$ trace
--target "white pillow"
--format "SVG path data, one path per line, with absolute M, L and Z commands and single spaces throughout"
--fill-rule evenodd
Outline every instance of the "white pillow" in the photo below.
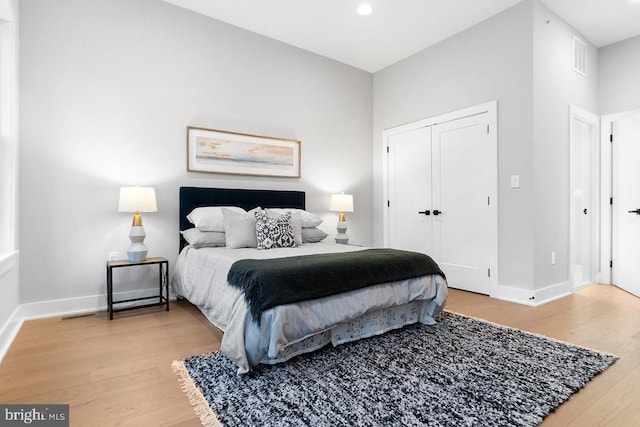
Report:
M 289 208 L 272 208 L 268 209 L 281 214 L 288 212 L 295 213 L 299 213 L 301 217 L 302 222 L 301 227 L 306 228 L 316 227 L 320 225 L 323 221 L 319 216 L 310 212 L 301 209 Z
M 201 231 L 210 231 L 225 232 L 222 211 L 223 208 L 238 213 L 246 213 L 246 211 L 240 207 L 230 206 L 212 206 L 208 207 L 199 207 L 192 210 L 186 218 Z
M 224 207 L 221 210 L 223 216 L 225 233 L 226 246 L 233 249 L 249 247 L 252 248 L 257 248 L 256 223 L 255 212 L 261 208 L 256 208 L 248 212 L 241 213 Z
M 225 247 L 225 233 L 221 232 L 205 232 L 200 230 L 196 228 L 191 228 L 181 232 L 186 241 L 191 245 L 196 248 L 207 247 Z
M 326 238 L 328 234 L 321 230 L 317 228 L 303 228 L 301 231 L 301 236 L 303 243 L 316 243 L 321 241 Z
M 300 212 L 294 212 L 291 212 L 291 223 L 293 227 L 294 239 L 297 247 L 303 243 L 302 238 L 302 216 Z M 282 213 L 278 213 L 276 209 L 269 208 L 265 210 L 269 218 L 277 219 L 287 212 Z

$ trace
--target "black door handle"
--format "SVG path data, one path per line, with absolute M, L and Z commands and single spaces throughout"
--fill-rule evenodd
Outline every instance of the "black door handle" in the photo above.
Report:
M 430 210 L 427 210 L 423 211 L 419 211 L 418 214 L 430 215 L 431 214 Z
M 636 210 L 627 211 L 630 213 L 634 213 L 640 215 L 640 209 L 636 209 Z M 435 215 L 435 210 L 434 213 Z
M 584 214 L 586 215 L 588 211 L 587 212 L 587 208 L 586 207 L 583 211 Z
M 434 210 L 433 213 L 434 215 L 438 215 L 443 213 L 442 212 L 438 210 Z

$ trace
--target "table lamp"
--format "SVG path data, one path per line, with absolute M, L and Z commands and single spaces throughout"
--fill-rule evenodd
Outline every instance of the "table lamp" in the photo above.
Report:
M 140 212 L 157 212 L 157 206 L 155 193 L 155 189 L 151 187 L 121 187 L 119 199 L 119 212 L 134 212 L 131 230 L 129 234 L 131 244 L 127 251 L 128 260 L 131 262 L 138 262 L 143 261 L 146 257 L 148 250 L 143 242 L 146 236 L 142 223 Z
M 337 229 L 338 233 L 335 239 L 336 243 L 343 244 L 348 244 L 348 235 L 346 234 L 347 226 L 346 217 L 345 212 L 353 212 L 353 196 L 349 194 L 340 193 L 342 194 L 335 194 L 331 196 L 329 210 L 335 212 L 339 212 L 339 217 L 337 225 Z

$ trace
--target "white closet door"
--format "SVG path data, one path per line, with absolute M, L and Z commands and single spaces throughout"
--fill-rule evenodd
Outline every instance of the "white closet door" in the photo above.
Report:
M 491 168 L 494 163 L 489 157 L 492 152 L 487 124 L 487 113 L 481 114 L 433 126 L 432 130 L 433 158 L 433 206 L 433 257 L 447 276 L 449 287 L 485 294 L 490 294 L 490 283 L 489 272 L 491 248 L 490 243 L 490 220 L 489 203 Z
M 430 126 L 391 136 L 387 139 L 388 148 L 389 234 L 389 246 L 393 248 L 420 252 L 432 256 L 432 225 L 431 216 L 424 213 L 431 211 L 431 133 Z
M 640 186 L 638 182 L 638 173 L 640 162 L 640 113 L 636 113 L 614 122 L 613 132 L 613 208 L 612 217 L 613 221 L 612 274 L 612 283 L 617 286 L 635 295 L 640 297 Z

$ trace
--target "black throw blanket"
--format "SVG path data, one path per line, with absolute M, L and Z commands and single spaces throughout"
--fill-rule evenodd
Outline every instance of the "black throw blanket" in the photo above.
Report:
M 374 285 L 428 275 L 437 274 L 445 277 L 439 267 L 429 256 L 420 253 L 389 249 L 367 249 L 361 251 L 300 256 L 283 258 L 258 260 L 251 259 L 234 262 L 229 272 L 227 279 L 230 285 L 243 291 L 247 303 L 254 320 L 259 324 L 264 311 L 279 305 L 294 303 L 333 295 Z

